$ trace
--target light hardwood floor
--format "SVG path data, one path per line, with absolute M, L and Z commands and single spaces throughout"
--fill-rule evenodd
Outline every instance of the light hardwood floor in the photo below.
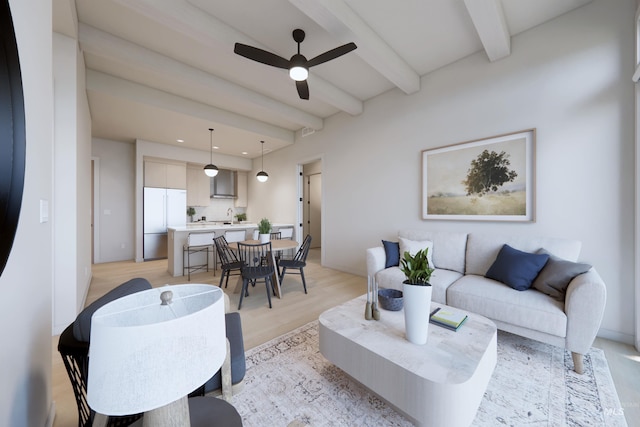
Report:
M 241 315 L 245 349 L 249 349 L 316 319 L 324 310 L 366 293 L 366 278 L 321 267 L 319 249 L 311 249 L 305 274 L 309 294 L 304 295 L 300 275 L 287 275 L 282 286 L 282 299 L 272 298 L 273 308 L 268 308 L 265 288 L 259 284 L 250 290 L 250 296 L 243 300 Z M 593 346 L 604 349 L 629 427 L 638 426 L 640 418 L 640 354 L 628 345 L 598 338 Z M 134 277 L 143 277 L 149 280 L 154 287 L 170 284 L 186 283 L 185 277 L 170 277 L 166 270 L 166 259 L 144 263 L 124 262 L 97 264 L 93 266 L 93 276 L 86 303 L 90 303 L 114 287 Z M 58 335 L 52 338 L 53 365 L 52 376 L 52 396 L 56 406 L 56 416 L 53 427 L 77 427 L 77 411 L 70 382 L 57 349 Z M 214 278 L 212 271 L 193 274 L 191 283 L 218 284 L 220 276 L 219 270 Z M 236 292 L 237 278 L 231 276 L 228 289 L 223 288 L 229 296 L 232 310 L 236 310 L 240 294 Z

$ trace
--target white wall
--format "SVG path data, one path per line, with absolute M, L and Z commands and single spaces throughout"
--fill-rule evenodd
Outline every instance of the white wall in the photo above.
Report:
M 354 118 L 341 113 L 325 121 L 324 129 L 304 138 L 298 137 L 294 145 L 265 156 L 265 169 L 271 177 L 265 185 L 249 180 L 250 216 L 267 216 L 278 222 L 295 222 L 296 165 L 322 156 L 323 188 L 323 263 L 329 267 L 365 275 L 365 248 L 380 244 L 380 239 L 393 239 L 400 227 L 473 232 L 579 238 L 583 243 L 581 260 L 594 264 L 608 286 L 608 300 L 600 335 L 632 343 L 634 330 L 633 221 L 634 209 L 633 86 L 631 79 L 634 68 L 635 7 L 633 0 L 599 0 L 512 38 L 512 55 L 491 64 L 482 51 L 421 78 L 421 92 L 408 96 L 395 89 L 365 103 L 364 114 Z M 421 219 L 421 150 L 537 127 L 536 170 L 536 223 L 513 223 L 458 221 L 426 221 Z
M 52 47 L 52 22 L 51 2 L 44 0 L 9 0 L 15 29 L 21 65 L 26 121 L 26 171 L 21 213 L 13 248 L 6 267 L 0 278 L 0 290 L 3 300 L 3 307 L 0 311 L 0 335 L 4 341 L 0 350 L 0 376 L 2 383 L 0 390 L 0 426 L 44 426 L 51 409 L 51 393 L 52 265 L 52 231 L 51 222 L 39 223 L 39 200 L 52 200 L 53 114 Z
M 53 37 L 54 105 L 54 199 L 52 203 L 54 235 L 54 261 L 53 328 L 54 334 L 59 334 L 75 319 L 76 315 L 84 305 L 84 301 L 90 282 L 91 265 L 90 204 L 90 156 L 91 126 L 85 87 L 84 63 L 76 40 L 54 32 Z

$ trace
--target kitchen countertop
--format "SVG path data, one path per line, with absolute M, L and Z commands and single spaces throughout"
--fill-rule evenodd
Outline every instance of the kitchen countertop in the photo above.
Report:
M 258 228 L 258 224 L 248 222 L 244 223 L 224 224 L 220 222 L 195 222 L 189 223 L 185 226 L 175 227 L 168 227 L 168 230 L 179 232 L 185 232 L 197 230 L 203 231 L 227 229 L 251 229 Z M 272 224 L 272 228 L 287 227 L 291 227 L 292 223 L 285 224 L 276 223 Z
M 184 246 L 190 233 L 205 232 L 214 232 L 216 236 L 225 234 L 226 230 L 245 230 L 245 239 L 251 239 L 254 231 L 258 228 L 258 224 L 250 222 L 229 224 L 224 224 L 221 222 L 201 222 L 189 223 L 185 226 L 173 227 L 168 227 L 168 272 L 175 277 L 184 275 Z M 277 231 L 282 228 L 291 227 L 295 226 L 291 223 L 272 223 L 272 230 Z M 212 257 L 216 250 L 202 253 Z M 209 259 L 209 263 L 214 266 L 213 259 Z

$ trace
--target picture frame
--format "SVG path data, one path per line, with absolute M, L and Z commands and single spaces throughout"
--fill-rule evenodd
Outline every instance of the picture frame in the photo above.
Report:
M 422 219 L 433 220 L 519 221 L 532 223 L 535 219 L 535 152 L 536 128 L 489 137 L 422 151 Z

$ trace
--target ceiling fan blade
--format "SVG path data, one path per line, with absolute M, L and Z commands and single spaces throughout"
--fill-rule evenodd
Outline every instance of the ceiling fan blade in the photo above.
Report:
M 309 91 L 308 84 L 306 80 L 302 80 L 304 81 L 296 81 L 296 87 L 300 98 L 303 99 L 308 100 L 309 98 Z
M 290 65 L 290 61 L 272 53 L 255 47 L 239 43 L 235 43 L 234 52 L 239 55 L 264 64 L 285 69 L 289 69 Z
M 313 66 L 318 65 L 348 53 L 357 48 L 356 44 L 352 42 L 328 51 L 313 58 L 308 61 L 306 65 L 309 68 Z

